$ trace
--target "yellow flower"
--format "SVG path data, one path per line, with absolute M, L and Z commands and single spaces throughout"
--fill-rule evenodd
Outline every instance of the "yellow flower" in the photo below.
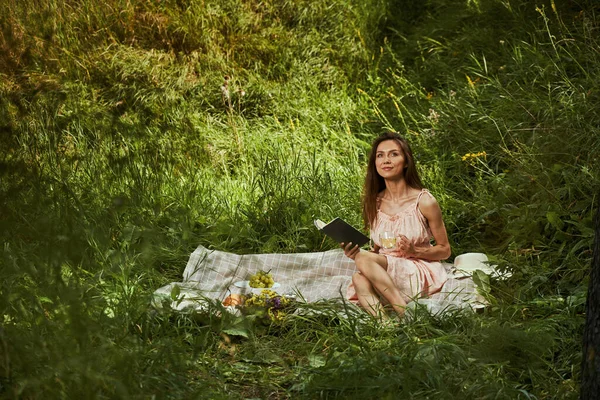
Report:
M 466 75 L 467 80 L 468 84 L 471 89 L 475 89 L 475 84 L 479 82 L 480 78 L 478 77 L 474 80 L 473 81 L 469 75 Z
M 462 162 L 463 161 L 466 161 L 470 163 L 474 163 L 476 159 L 477 159 L 481 157 L 487 158 L 487 153 L 484 151 L 480 151 L 482 152 L 472 153 L 467 153 L 461 157 Z
M 470 87 L 473 88 L 474 88 L 474 84 L 469 75 L 466 75 L 467 80 Z

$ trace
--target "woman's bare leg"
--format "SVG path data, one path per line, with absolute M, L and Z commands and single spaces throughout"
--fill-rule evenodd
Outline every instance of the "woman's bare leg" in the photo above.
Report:
M 380 302 L 379 295 L 375 290 L 370 281 L 363 275 L 359 272 L 357 272 L 353 275 L 352 280 L 360 306 L 371 315 L 377 317 L 381 316 L 385 318 L 386 315 Z
M 385 256 L 369 252 L 362 251 L 354 258 L 357 268 L 365 278 L 369 281 L 373 288 L 387 300 L 399 316 L 403 316 L 405 311 L 406 303 L 400 291 L 395 285 L 386 270 L 387 266 L 387 259 Z M 360 295 L 359 300 L 360 303 Z

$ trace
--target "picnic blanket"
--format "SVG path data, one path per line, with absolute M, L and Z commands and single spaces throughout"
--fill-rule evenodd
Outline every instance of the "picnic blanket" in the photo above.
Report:
M 260 270 L 270 271 L 278 285 L 274 290 L 281 295 L 294 295 L 300 300 L 311 302 L 328 299 L 342 299 L 356 269 L 353 261 L 345 256 L 341 249 L 310 253 L 282 254 L 256 254 L 240 255 L 228 252 L 208 249 L 200 245 L 191 255 L 185 268 L 181 282 L 173 282 L 154 291 L 154 305 L 171 302 L 170 307 L 180 310 L 188 308 L 200 309 L 207 298 L 222 300 L 231 294 L 252 294 L 252 288 L 242 287 L 249 276 Z M 431 312 L 439 312 L 450 308 L 481 307 L 485 302 L 470 274 L 463 271 L 456 274 L 452 264 L 444 264 L 448 272 L 449 278 L 440 291 L 425 299 L 415 299 L 415 301 L 426 306 Z M 172 293 L 177 293 L 177 299 L 172 299 Z

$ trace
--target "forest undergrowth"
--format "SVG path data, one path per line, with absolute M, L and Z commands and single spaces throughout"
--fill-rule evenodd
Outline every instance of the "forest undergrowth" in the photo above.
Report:
M 592 220 L 599 190 L 599 146 L 600 9 L 594 1 L 522 0 L 323 0 L 194 0 L 6 1 L 0 7 L 0 236 L 2 243 L 0 294 L 0 397 L 25 399 L 84 398 L 307 398 L 574 399 L 578 396 L 584 311 L 593 237 Z M 312 252 L 336 248 L 313 227 L 312 220 L 341 217 L 360 227 L 360 192 L 371 139 L 387 129 L 401 132 L 411 142 L 424 182 L 442 206 L 454 257 L 465 252 L 485 252 L 500 269 L 513 275 L 507 280 L 491 280 L 490 305 L 483 313 L 452 312 L 439 316 L 422 313 L 398 326 L 384 327 L 359 312 L 340 312 L 338 302 L 321 302 L 305 306 L 314 311 L 277 320 L 229 315 L 217 301 L 205 312 L 181 313 L 154 309 L 149 302 L 155 289 L 180 278 L 188 256 L 199 245 L 237 253 Z

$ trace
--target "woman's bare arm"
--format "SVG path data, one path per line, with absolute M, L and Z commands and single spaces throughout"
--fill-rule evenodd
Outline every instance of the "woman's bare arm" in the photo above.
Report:
M 449 243 L 447 234 L 439 205 L 433 196 L 422 196 L 418 206 L 421 212 L 428 222 L 432 234 L 436 243 L 433 247 L 414 247 L 413 243 L 409 241 L 406 237 L 402 236 L 398 247 L 410 257 L 434 261 L 444 260 L 450 257 L 451 249 Z

